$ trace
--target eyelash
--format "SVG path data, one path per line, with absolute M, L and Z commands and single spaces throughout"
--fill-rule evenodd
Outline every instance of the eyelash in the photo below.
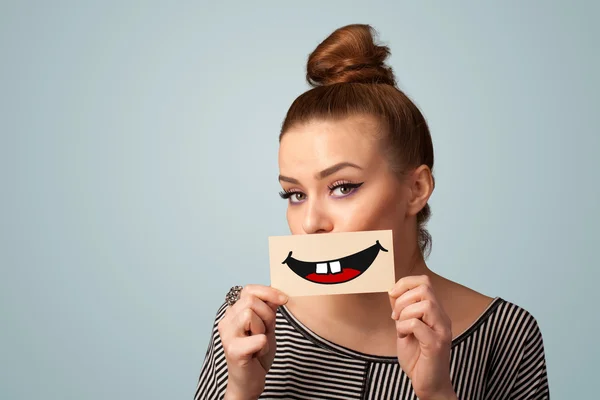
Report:
M 346 187 L 352 189 L 356 189 L 363 185 L 364 182 L 358 183 L 347 181 L 338 181 L 333 184 L 328 186 L 328 190 L 332 191 L 340 187 Z M 303 193 L 297 190 L 284 190 L 279 193 L 281 198 L 285 199 L 289 199 L 293 195 L 297 193 Z
M 358 183 L 356 183 L 348 181 L 338 181 L 333 184 L 329 186 L 328 187 L 330 191 L 332 191 L 340 187 L 347 187 L 353 189 L 359 188 L 364 182 Z
M 290 191 L 284 190 L 280 192 L 279 193 L 279 194 L 282 199 L 286 199 L 286 200 L 290 198 L 293 194 L 298 193 L 300 192 L 298 191 Z

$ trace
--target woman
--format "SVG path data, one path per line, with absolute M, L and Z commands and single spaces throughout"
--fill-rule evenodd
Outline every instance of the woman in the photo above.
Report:
M 537 323 L 529 312 L 498 297 L 490 298 L 433 273 L 424 262 L 432 241 L 424 226 L 430 215 L 428 200 L 434 188 L 432 142 L 425 119 L 408 97 L 396 87 L 392 70 L 384 64 L 390 49 L 374 43 L 372 28 L 367 25 L 351 25 L 336 30 L 308 56 L 307 79 L 313 88 L 297 98 L 289 110 L 280 133 L 279 167 L 283 198 L 288 200 L 287 220 L 292 234 L 310 234 L 387 229 L 393 229 L 396 278 L 400 278 L 389 293 L 381 293 L 290 298 L 271 287 L 256 285 L 233 289 L 217 313 L 211 340 L 201 371 L 195 399 L 292 399 L 549 399 L 543 340 Z

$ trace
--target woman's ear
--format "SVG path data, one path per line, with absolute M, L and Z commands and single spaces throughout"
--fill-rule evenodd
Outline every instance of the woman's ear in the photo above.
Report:
M 430 168 L 425 165 L 421 165 L 413 171 L 408 180 L 409 184 L 409 197 L 407 205 L 407 215 L 411 216 L 415 215 L 425 207 L 434 189 L 434 179 Z

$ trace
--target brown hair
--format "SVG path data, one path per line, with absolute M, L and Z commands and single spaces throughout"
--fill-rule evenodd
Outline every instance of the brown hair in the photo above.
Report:
M 313 88 L 299 96 L 290 107 L 283 123 L 279 140 L 293 126 L 316 119 L 338 119 L 358 115 L 367 115 L 377 117 L 384 139 L 383 148 L 390 161 L 391 168 L 401 176 L 409 169 L 425 164 L 432 170 L 434 162 L 433 146 L 428 126 L 425 119 L 415 104 L 397 87 L 392 69 L 384 63 L 390 52 L 388 46 L 378 45 L 373 41 L 376 33 L 370 25 L 354 24 L 337 29 L 319 45 L 308 57 L 306 79 Z M 427 204 L 417 215 L 418 241 L 421 252 L 426 256 L 431 248 L 431 236 L 424 227 L 431 214 L 430 206 Z

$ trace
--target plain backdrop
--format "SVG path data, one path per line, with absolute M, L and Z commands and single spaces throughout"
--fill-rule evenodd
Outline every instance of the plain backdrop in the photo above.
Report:
M 435 149 L 437 186 L 431 200 L 433 249 L 428 265 L 436 272 L 491 296 L 500 296 L 529 310 L 539 322 L 545 342 L 552 398 L 594 398 L 597 385 L 600 323 L 597 250 L 599 246 L 599 101 L 598 2 L 588 1 L 452 1 L 327 1 L 258 1 L 186 2 L 73 1 L 4 1 L 0 2 L 0 397 L 4 399 L 192 399 L 216 310 L 232 284 L 269 283 L 267 237 L 288 234 L 284 202 L 278 196 L 277 138 L 283 117 L 292 101 L 308 87 L 304 80 L 306 56 L 334 29 L 350 23 L 371 23 L 392 51 L 390 61 L 402 89 L 415 100 L 430 123 Z

